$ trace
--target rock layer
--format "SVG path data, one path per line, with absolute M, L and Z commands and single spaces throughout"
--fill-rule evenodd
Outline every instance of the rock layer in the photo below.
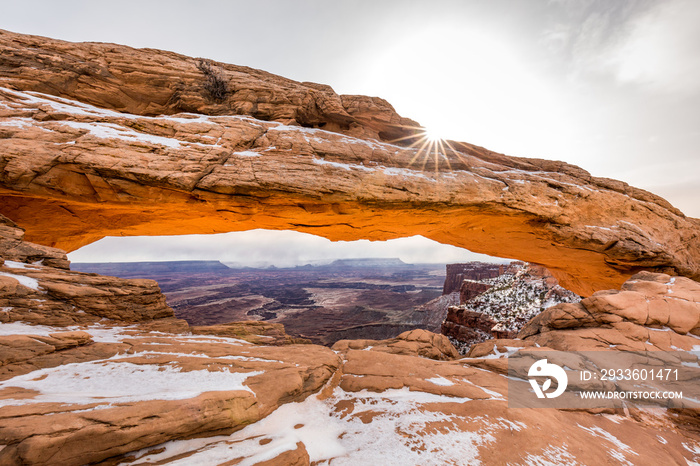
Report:
M 607 290 L 598 292 L 578 303 L 563 303 L 548 309 L 530 321 L 518 335 L 522 339 L 557 350 L 568 351 L 600 350 L 613 348 L 626 351 L 673 350 L 693 351 L 700 341 L 700 284 L 687 278 L 642 272 L 635 275 L 618 290 Z
M 64 253 L 49 245 L 74 248 L 107 234 L 208 233 L 259 227 L 300 229 L 337 239 L 384 238 L 418 233 L 475 250 L 531 260 L 555 268 L 567 287 L 581 292 L 597 290 L 643 266 L 698 278 L 698 225 L 657 197 L 617 182 L 593 178 L 579 169 L 561 163 L 509 158 L 464 144 L 439 154 L 434 171 L 410 165 L 420 151 L 350 136 L 386 138 L 403 120 L 373 99 L 338 97 L 322 86 L 289 82 L 252 70 L 194 61 L 172 54 L 99 44 L 75 44 L 1 33 L 0 78 L 10 89 L 0 92 L 0 159 L 1 211 L 28 229 L 27 237 L 49 246 L 27 243 L 16 223 L 0 217 L 0 464 L 168 463 L 177 460 L 198 464 L 317 464 L 337 460 L 357 464 L 441 464 L 484 463 L 682 464 L 700 461 L 700 440 L 694 411 L 630 410 L 611 415 L 552 410 L 507 408 L 503 355 L 521 347 L 692 350 L 700 332 L 700 285 L 690 279 L 650 273 L 637 274 L 619 290 L 599 292 L 576 304 L 554 306 L 526 325 L 520 340 L 492 341 L 473 348 L 473 358 L 460 360 L 445 337 L 415 330 L 388 341 L 338 342 L 337 352 L 315 345 L 266 346 L 248 343 L 292 343 L 276 326 L 234 324 L 192 329 L 173 317 L 155 283 L 71 272 Z M 210 114 L 245 113 L 256 117 L 156 116 L 184 110 Z M 103 108 L 24 91 L 31 89 L 97 104 Z M 323 127 L 332 131 L 302 129 L 291 124 Z M 185 60 L 180 79 L 172 73 Z
M 70 271 L 67 267 L 68 263 L 64 252 L 23 241 L 24 232 L 0 214 L 0 323 L 20 321 L 41 325 L 53 325 L 64 326 L 93 323 L 106 319 L 127 323 L 174 317 L 172 309 L 167 306 L 165 298 L 156 282 L 151 280 L 128 280 Z
M 184 56 L 170 52 L 151 49 L 136 49 L 115 44 L 93 43 L 77 44 L 35 36 L 23 35 L 0 30 L 0 73 L 4 82 L 17 89 L 36 91 L 77 100 L 104 108 L 145 116 L 167 115 L 185 112 L 212 115 L 249 115 L 255 118 L 335 131 L 355 136 L 394 140 L 413 135 L 420 129 L 417 123 L 399 116 L 387 101 L 374 97 L 336 94 L 330 86 L 307 82 L 301 83 L 259 70 Z M 212 96 L 212 82 L 221 88 Z

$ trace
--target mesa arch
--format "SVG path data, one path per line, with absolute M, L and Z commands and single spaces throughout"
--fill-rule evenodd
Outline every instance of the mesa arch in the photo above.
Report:
M 584 295 L 616 287 L 637 270 L 660 271 L 700 279 L 700 220 L 689 218 L 657 196 L 614 180 L 593 177 L 578 167 L 560 162 L 503 156 L 469 144 L 452 142 L 432 153 L 408 146 L 419 131 L 416 124 L 397 115 L 385 101 L 359 96 L 339 96 L 326 86 L 294 82 L 256 70 L 219 64 L 231 92 L 222 103 L 209 101 L 202 90 L 195 60 L 172 53 L 102 44 L 75 44 L 0 31 L 0 45 L 9 65 L 0 69 L 0 212 L 26 229 L 26 240 L 71 251 L 109 235 L 155 235 L 229 232 L 258 228 L 299 230 L 336 240 L 381 239 L 418 235 L 478 252 L 534 262 L 550 269 L 567 288 Z

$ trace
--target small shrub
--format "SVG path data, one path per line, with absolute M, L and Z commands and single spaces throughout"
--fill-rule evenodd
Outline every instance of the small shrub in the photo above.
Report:
M 197 64 L 197 68 L 204 74 L 205 78 L 203 89 L 212 100 L 216 102 L 223 102 L 229 92 L 228 87 L 222 72 L 219 68 L 215 67 L 207 60 L 200 59 Z

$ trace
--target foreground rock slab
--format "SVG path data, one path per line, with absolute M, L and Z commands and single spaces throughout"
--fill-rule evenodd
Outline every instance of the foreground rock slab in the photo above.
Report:
M 173 441 L 133 453 L 122 464 L 167 464 L 178 460 L 194 464 L 332 464 L 345 465 L 368 464 L 402 465 L 487 464 L 682 464 L 700 459 L 700 435 L 680 428 L 667 417 L 664 410 L 635 411 L 627 415 L 606 414 L 594 415 L 584 412 L 566 412 L 548 409 L 509 409 L 506 402 L 507 380 L 505 376 L 475 368 L 461 361 L 439 361 L 413 356 L 354 350 L 348 353 L 343 369 L 321 393 L 309 397 L 303 402 L 286 404 L 263 420 L 230 435 L 203 439 Z
M 0 337 L 0 349 L 6 339 L 22 340 L 21 348 L 32 349 L 35 358 L 38 351 L 26 342 L 48 345 L 67 340 L 79 340 L 75 345 L 90 343 L 82 352 L 63 352 L 60 364 L 30 371 L 23 375 L 6 374 L 0 385 L 0 443 L 6 446 L 0 452 L 0 464 L 76 465 L 100 461 L 174 439 L 230 433 L 265 417 L 284 403 L 298 402 L 320 389 L 340 366 L 340 358 L 327 348 L 311 345 L 277 347 L 259 346 L 231 338 L 194 335 L 155 334 L 122 327 L 94 327 L 70 334 L 53 333 L 49 336 L 32 334 Z M 24 325 L 23 331 L 50 331 L 43 327 Z M 91 357 L 85 357 L 85 352 L 94 351 Z M 5 363 L 18 363 L 16 358 Z M 109 348 L 112 354 L 103 354 Z

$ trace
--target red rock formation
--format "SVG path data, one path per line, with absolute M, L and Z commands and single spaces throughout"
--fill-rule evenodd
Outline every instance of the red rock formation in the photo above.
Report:
M 620 409 L 614 416 L 550 409 L 508 409 L 506 360 L 493 358 L 515 348 L 540 345 L 555 349 L 690 350 L 700 334 L 700 284 L 689 279 L 645 272 L 634 276 L 619 290 L 599 292 L 577 304 L 553 306 L 526 325 L 520 339 L 476 345 L 471 356 L 488 357 L 454 360 L 454 348 L 441 336 L 417 330 L 388 341 L 338 342 L 339 354 L 317 345 L 265 346 L 243 341 L 286 340 L 275 327 L 194 329 L 173 318 L 154 283 L 70 272 L 63 252 L 23 241 L 21 229 L 0 216 L 0 464 L 73 465 L 99 462 L 297 464 L 330 462 L 428 464 L 610 463 L 687 464 L 700 462 L 700 438 L 694 411 Z M 403 161 L 416 152 L 326 132 L 308 133 L 248 119 L 143 119 L 6 91 L 0 129 L 1 209 L 47 244 L 81 245 L 109 232 L 140 233 L 212 232 L 252 227 L 319 229 L 327 237 L 386 236 L 419 232 L 444 241 L 531 259 L 560 268 L 558 274 L 585 291 L 616 281 L 641 266 L 698 276 L 697 220 L 685 218 L 660 199 L 617 182 L 597 179 L 564 164 L 508 158 L 468 146 L 460 146 L 473 165 L 435 174 L 414 169 L 395 181 L 391 156 Z M 234 68 L 226 68 L 230 93 L 209 103 L 201 92 L 173 87 L 170 73 L 157 82 L 148 71 L 171 67 L 184 59 L 164 52 L 137 51 L 152 59 L 128 66 L 131 49 L 102 45 L 79 45 L 3 33 L 0 69 L 20 89 L 34 88 L 45 73 L 47 91 L 143 114 L 191 105 L 200 112 L 244 109 L 313 123 L 320 119 L 340 131 L 380 131 L 382 111 L 367 110 L 364 99 L 341 107 L 358 120 L 349 123 L 334 101 L 309 103 L 299 87 L 271 86 L 262 98 L 248 98 L 250 88 L 236 88 Z
M 679 349 L 688 351 L 698 344 L 700 333 L 700 284 L 687 278 L 642 272 L 635 275 L 618 290 L 609 290 L 598 292 L 578 303 L 563 303 L 550 308 L 529 322 L 519 334 L 520 338 L 559 350 L 617 349 L 631 351 L 663 350 L 668 351 Z
M 464 280 L 461 285 L 459 292 L 460 296 L 459 299 L 459 303 L 463 304 L 491 288 L 492 288 L 492 285 L 469 280 Z
M 29 241 L 73 250 L 107 235 L 133 235 L 211 233 L 260 228 L 303 230 L 335 240 L 384 239 L 419 234 L 442 242 L 501 257 L 515 257 L 548 267 L 563 286 L 583 295 L 614 287 L 642 268 L 698 278 L 700 274 L 700 222 L 686 217 L 659 197 L 617 181 L 593 177 L 582 169 L 560 162 L 503 156 L 469 144 L 452 142 L 435 164 L 425 151 L 381 142 L 393 138 L 395 129 L 406 123 L 382 103 L 368 98 L 339 97 L 323 86 L 294 82 L 249 69 L 217 64 L 232 91 L 222 102 L 208 101 L 202 89 L 207 79 L 197 67 L 197 61 L 171 53 L 101 44 L 76 44 L 2 32 L 0 77 L 5 87 L 46 92 L 42 95 L 6 90 L 1 92 L 0 120 L 0 211 L 26 229 Z M 220 116 L 171 115 L 183 110 Z M 291 125 L 323 126 L 324 130 Z M 252 117 L 229 116 L 242 113 Z
M 459 307 L 449 307 L 440 331 L 457 341 L 463 349 L 477 342 L 494 338 L 511 338 L 516 336 L 518 332 L 532 317 L 546 308 L 561 302 L 576 302 L 581 298 L 559 286 L 557 281 L 546 268 L 516 261 L 505 267 L 501 266 L 500 271 L 505 272 L 496 279 L 489 279 L 487 284 L 465 279 L 462 285 Z
M 458 307 L 449 307 L 447 316 L 442 324 L 441 333 L 453 338 L 458 341 L 467 343 L 494 338 L 508 338 L 513 337 L 518 333 L 504 330 L 499 330 L 497 327 L 498 322 L 481 312 L 465 310 Z
M 151 280 L 128 280 L 69 271 L 65 252 L 23 241 L 23 231 L 0 214 L 0 322 L 24 321 L 35 324 L 63 326 L 94 323 L 106 318 L 126 323 L 173 317 L 173 310 L 168 307 L 157 283 Z
M 444 336 L 417 330 L 386 341 L 339 341 L 335 347 L 339 354 L 317 345 L 255 346 L 238 339 L 245 338 L 258 342 L 279 337 L 278 327 L 257 323 L 244 329 L 240 324 L 197 330 L 195 335 L 169 317 L 124 328 L 90 324 L 77 331 L 26 325 L 20 330 L 29 333 L 0 336 L 0 402 L 0 436 L 0 464 L 75 465 L 93 462 L 131 462 L 161 455 L 159 462 L 188 459 L 194 464 L 210 464 L 200 456 L 223 448 L 226 460 L 256 462 L 256 458 L 288 465 L 323 460 L 319 450 L 299 440 L 320 435 L 317 428 L 311 437 L 293 437 L 292 448 L 278 448 L 307 424 L 313 429 L 319 415 L 333 436 L 327 441 L 350 445 L 331 455 L 354 463 L 376 455 L 371 442 L 360 443 L 357 435 L 382 436 L 382 458 L 401 454 L 417 464 L 439 461 L 456 462 L 464 460 L 464 441 L 470 439 L 470 458 L 488 462 L 522 462 L 531 458 L 599 464 L 611 455 L 620 459 L 652 454 L 661 463 L 697 460 L 692 448 L 700 442 L 689 412 L 637 411 L 609 418 L 584 412 L 508 408 L 504 359 L 473 359 L 506 354 L 516 348 L 546 344 L 551 348 L 603 348 L 614 342 L 617 349 L 690 349 L 700 333 L 700 285 L 688 279 L 643 273 L 626 283 L 622 291 L 600 292 L 578 305 L 556 305 L 531 323 L 523 333 L 524 340 L 493 340 L 473 348 L 469 359 L 456 360 L 456 351 Z M 299 418 L 288 419 L 290 410 L 275 411 L 281 404 L 294 401 Z M 253 449 L 238 449 L 239 442 L 253 442 Z M 255 422 L 262 424 L 251 432 L 241 428 Z M 265 432 L 265 416 L 270 416 L 271 429 Z M 614 432 L 614 437 L 597 438 L 600 433 Z M 600 448 L 582 448 L 597 440 Z M 11 272 L 26 270 L 10 263 Z M 215 382 L 221 377 L 227 378 L 224 386 Z M 278 428 L 287 419 L 290 429 Z M 439 450 L 427 447 L 441 441 Z M 78 274 L 88 280 L 96 275 Z M 61 296 L 47 296 L 57 302 Z
M 332 348 L 335 351 L 346 353 L 351 350 L 363 350 L 384 352 L 393 354 L 416 355 L 427 358 L 437 360 L 450 360 L 459 357 L 459 353 L 444 335 L 435 334 L 425 330 L 418 329 L 401 333 L 395 338 L 387 340 L 369 340 L 365 339 L 351 340 L 341 340 L 335 343 Z
M 502 265 L 478 262 L 468 262 L 470 263 L 452 264 L 446 264 L 446 276 L 443 288 L 443 294 L 447 294 L 460 291 L 464 280 L 482 280 L 496 277 L 502 274 Z
M 286 334 L 283 324 L 254 321 L 248 321 L 246 322 L 234 322 L 226 324 L 203 326 L 191 326 L 190 329 L 193 334 L 204 335 L 225 336 L 243 339 L 251 343 L 267 345 L 310 344 L 310 340 L 302 338 L 295 338 Z
M 420 129 L 417 123 L 399 116 L 388 102 L 380 98 L 350 95 L 337 95 L 330 86 L 307 82 L 301 83 L 255 69 L 188 57 L 170 52 L 148 49 L 135 49 L 114 44 L 94 43 L 77 44 L 35 36 L 23 35 L 0 30 L 0 54 L 4 86 L 50 94 L 128 113 L 146 116 L 168 115 L 185 112 L 212 115 L 249 115 L 259 119 L 335 131 L 359 137 L 391 141 L 413 135 Z M 220 81 L 221 97 L 213 99 L 207 81 Z

